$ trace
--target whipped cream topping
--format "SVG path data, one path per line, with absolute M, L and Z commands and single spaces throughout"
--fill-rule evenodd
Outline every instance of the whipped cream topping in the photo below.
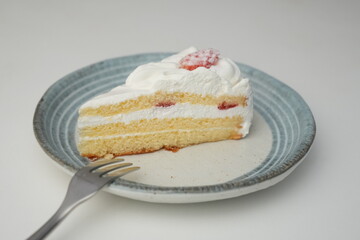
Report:
M 218 96 L 225 95 L 231 95 L 235 96 L 242 95 L 247 96 L 251 95 L 251 91 L 248 79 L 242 78 L 239 69 L 233 61 L 227 58 L 220 56 L 217 64 L 209 68 L 199 67 L 191 71 L 185 69 L 179 68 L 179 62 L 185 56 L 198 50 L 193 46 L 178 53 L 168 57 L 159 62 L 153 62 L 139 66 L 129 75 L 124 85 L 119 86 L 106 93 L 96 97 L 84 104 L 81 108 L 85 108 L 89 107 L 94 108 L 98 107 L 102 105 L 113 104 L 130 99 L 136 98 L 142 95 L 152 94 L 158 91 L 171 92 L 188 92 L 197 94 Z

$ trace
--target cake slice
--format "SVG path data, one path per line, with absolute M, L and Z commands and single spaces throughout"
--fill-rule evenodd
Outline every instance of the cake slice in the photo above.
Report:
M 179 53 L 166 58 L 159 62 L 145 64 L 138 67 L 128 76 L 126 83 L 92 99 L 81 106 L 79 110 L 78 129 L 78 149 L 82 156 L 93 158 L 99 158 L 109 154 L 116 156 L 152 152 L 163 148 L 174 151 L 187 146 L 207 142 L 211 142 L 229 139 L 240 139 L 248 134 L 251 123 L 253 111 L 252 93 L 248 79 L 242 78 L 239 68 L 233 61 L 220 55 L 217 51 L 212 49 L 200 50 L 191 47 Z

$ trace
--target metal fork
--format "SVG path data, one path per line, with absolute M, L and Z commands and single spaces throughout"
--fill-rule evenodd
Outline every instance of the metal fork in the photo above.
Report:
M 103 159 L 91 163 L 79 170 L 72 178 L 69 185 L 65 198 L 59 208 L 51 218 L 38 230 L 27 239 L 30 240 L 36 240 L 45 238 L 76 206 L 93 196 L 106 185 L 110 183 L 119 177 L 139 169 L 139 167 L 129 167 L 133 163 L 123 163 L 124 159 L 110 159 L 112 160 Z

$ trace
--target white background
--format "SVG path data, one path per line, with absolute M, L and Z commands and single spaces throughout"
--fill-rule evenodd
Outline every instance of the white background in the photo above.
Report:
M 250 195 L 222 201 L 186 205 L 146 203 L 123 198 L 102 192 L 78 208 L 50 235 L 49 239 L 282 239 L 360 239 L 360 139 L 360 113 L 359 109 L 360 69 L 360 1 L 118 1 L 10 1 L 0 1 L 0 109 L 1 113 L 0 138 L 1 167 L 0 182 L 0 239 L 24 239 L 39 227 L 58 207 L 64 196 L 70 177 L 54 165 L 38 144 L 32 131 L 32 118 L 37 103 L 48 87 L 61 77 L 84 66 L 108 58 L 138 53 L 164 51 L 178 51 L 193 45 L 199 48 L 213 47 L 219 50 L 226 56 L 264 71 L 286 83 L 300 93 L 310 106 L 317 122 L 317 134 L 315 142 L 307 158 L 287 179 L 273 187 Z

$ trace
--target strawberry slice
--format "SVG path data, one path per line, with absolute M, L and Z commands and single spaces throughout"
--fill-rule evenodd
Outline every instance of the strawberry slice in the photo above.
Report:
M 222 103 L 218 105 L 218 109 L 221 110 L 225 110 L 236 107 L 239 105 L 236 103 L 230 103 L 225 101 L 223 102 Z
M 216 65 L 219 59 L 219 55 L 220 55 L 218 51 L 213 49 L 203 49 L 205 50 L 200 50 L 196 52 L 187 55 L 183 58 L 181 59 L 179 63 L 181 68 L 191 71 L 199 67 L 202 67 L 209 68 L 214 65 Z
M 175 103 L 170 101 L 163 101 L 165 102 L 160 102 L 155 105 L 157 107 L 169 107 L 173 105 L 175 105 Z

